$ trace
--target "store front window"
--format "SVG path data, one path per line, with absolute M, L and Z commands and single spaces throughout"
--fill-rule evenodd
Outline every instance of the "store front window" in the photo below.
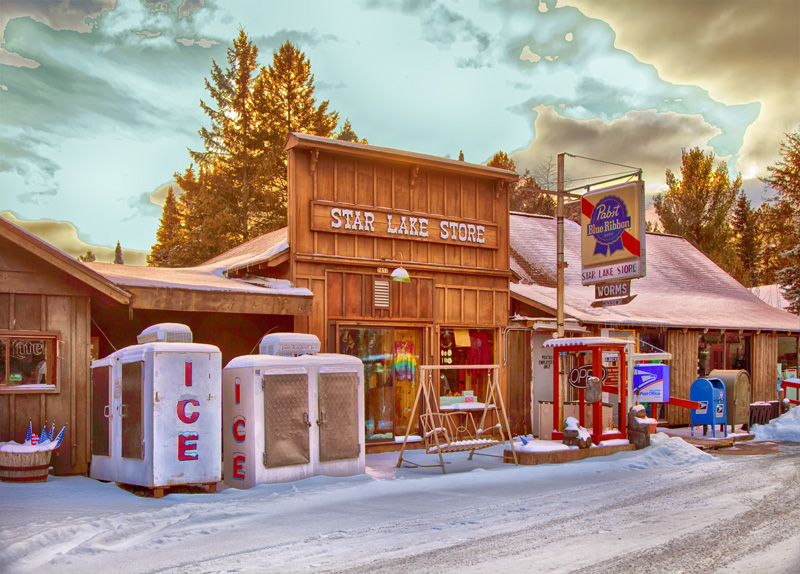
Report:
M 439 347 L 440 365 L 494 365 L 494 330 L 443 328 L 440 332 Z M 469 401 L 484 402 L 487 394 L 489 369 L 445 369 L 440 372 L 440 406 L 445 406 L 452 403 Z
M 731 334 L 715 334 L 707 333 L 700 336 L 698 352 L 699 377 L 706 377 L 714 369 L 732 370 L 742 370 L 751 371 L 750 356 L 751 337 L 747 335 Z
M 380 442 L 391 441 L 406 434 L 417 390 L 422 339 L 420 329 L 341 327 L 339 331 L 339 352 L 360 358 L 364 364 L 365 400 L 365 434 L 367 442 Z M 418 432 L 418 421 L 413 421 L 411 435 Z
M 0 333 L 0 387 L 31 386 L 55 386 L 55 380 L 54 373 L 56 338 L 48 334 L 25 336 L 9 333 Z
M 778 337 L 778 362 L 782 379 L 797 378 L 800 374 L 800 369 L 798 363 L 800 359 L 800 337 L 793 336 Z

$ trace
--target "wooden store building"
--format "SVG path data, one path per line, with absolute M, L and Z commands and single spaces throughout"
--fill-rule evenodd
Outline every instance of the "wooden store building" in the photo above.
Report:
M 308 288 L 315 296 L 310 315 L 295 317 L 294 331 L 317 335 L 326 351 L 355 355 L 365 362 L 367 452 L 405 435 L 417 389 L 420 365 L 489 365 L 503 361 L 503 332 L 508 322 L 510 297 L 508 188 L 519 178 L 514 172 L 430 156 L 293 133 L 287 140 L 289 184 L 287 246 L 266 256 L 257 256 L 228 270 L 227 277 L 266 275 L 288 279 L 295 286 Z M 487 392 L 487 370 L 445 370 L 438 374 L 442 402 L 467 390 L 480 402 Z M 225 255 L 234 256 L 249 249 L 247 243 Z M 501 389 L 507 383 L 501 371 Z

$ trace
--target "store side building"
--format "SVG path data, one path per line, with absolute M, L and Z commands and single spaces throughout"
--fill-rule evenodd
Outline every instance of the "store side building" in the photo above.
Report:
M 640 352 L 651 352 L 656 348 L 670 352 L 670 387 L 672 396 L 688 398 L 692 382 L 716 369 L 744 369 L 751 375 L 751 402 L 777 399 L 778 364 L 782 372 L 797 367 L 800 356 L 800 317 L 767 305 L 725 272 L 683 238 L 656 234 L 647 234 L 647 277 L 631 281 L 632 301 L 624 305 L 600 306 L 595 298 L 594 287 L 581 285 L 581 235 L 578 223 L 565 221 L 565 308 L 568 329 L 582 334 L 636 338 Z M 557 306 L 555 253 L 556 221 L 550 217 L 511 214 L 510 222 L 511 267 L 520 279 L 511 285 L 513 324 L 530 332 L 531 350 L 530 363 L 534 381 L 531 387 L 532 413 L 536 413 L 538 402 L 550 400 L 548 390 L 552 377 L 551 364 L 542 354 L 541 343 L 550 336 Z M 689 410 L 667 404 L 659 416 L 674 425 L 689 424 Z

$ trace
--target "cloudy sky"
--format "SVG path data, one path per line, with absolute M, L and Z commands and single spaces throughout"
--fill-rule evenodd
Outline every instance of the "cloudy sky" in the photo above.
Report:
M 126 250 L 126 263 L 140 262 L 155 240 L 166 186 L 191 163 L 187 149 L 202 149 L 197 132 L 207 121 L 199 106 L 213 60 L 225 66 L 226 52 L 241 27 L 257 43 L 263 65 L 287 38 L 310 58 L 318 100 L 324 99 L 371 144 L 453 158 L 463 149 L 466 161 L 485 164 L 498 149 L 511 154 L 519 170 L 534 169 L 561 152 L 643 168 L 648 198 L 663 189 L 666 168 L 679 172 L 681 149 L 699 146 L 726 162 L 732 174 L 741 173 L 753 204 L 761 203 L 766 192 L 758 179 L 775 160 L 783 134 L 800 127 L 800 0 L 496 0 L 57 0 L 2 0 L 0 7 L 0 214 L 75 256 L 90 249 L 108 261 L 118 240 Z M 567 157 L 568 177 L 601 176 L 619 171 L 615 166 Z

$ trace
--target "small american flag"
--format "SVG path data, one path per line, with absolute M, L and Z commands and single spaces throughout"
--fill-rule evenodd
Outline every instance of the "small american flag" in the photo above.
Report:
M 31 437 L 30 444 L 33 445 L 37 445 L 39 441 L 39 436 L 35 433 L 31 433 Z
M 56 448 L 57 448 L 61 445 L 65 432 L 66 426 L 64 426 L 60 431 L 57 436 L 55 440 L 56 444 Z
M 32 437 L 32 423 L 33 422 L 29 421 L 29 426 L 27 431 L 25 440 L 25 444 L 30 444 Z

